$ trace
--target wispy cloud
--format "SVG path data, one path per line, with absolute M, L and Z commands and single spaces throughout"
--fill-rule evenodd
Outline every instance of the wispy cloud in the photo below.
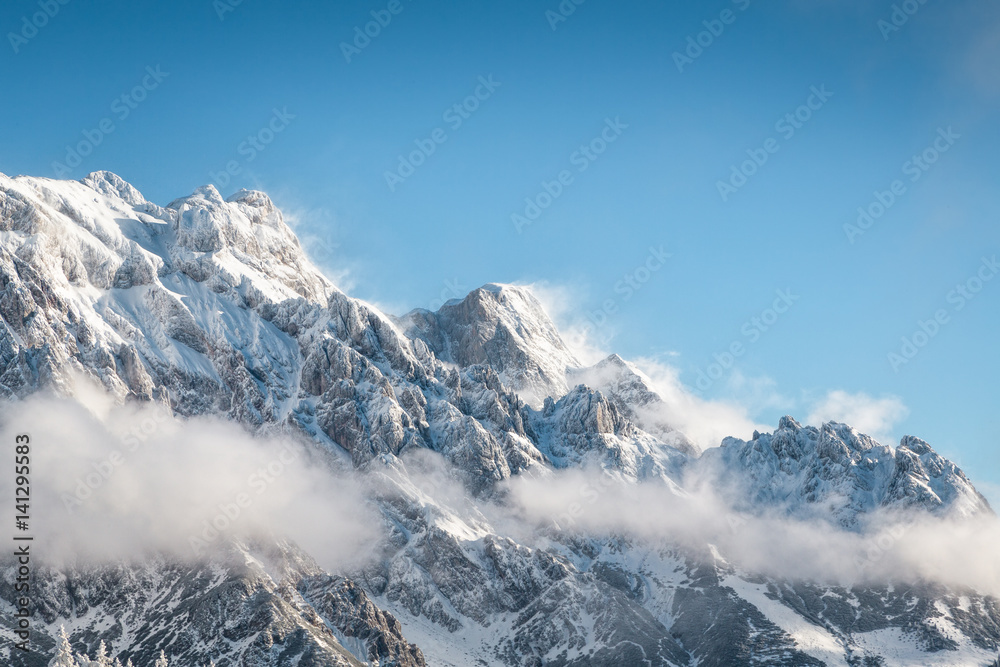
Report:
M 663 356 L 676 357 L 676 352 L 666 355 L 634 358 L 629 360 L 646 378 L 649 385 L 662 397 L 664 405 L 656 414 L 645 416 L 671 425 L 682 432 L 702 449 L 719 445 L 724 437 L 736 435 L 747 438 L 754 429 L 766 428 L 753 420 L 748 404 L 735 399 L 727 400 L 710 400 L 698 396 L 680 380 L 680 370 L 663 360 Z M 529 287 L 555 323 L 566 345 L 584 365 L 593 365 L 613 354 L 614 322 L 609 321 L 599 328 L 585 318 L 580 317 L 587 299 L 586 289 L 578 286 L 555 285 L 550 283 L 534 283 Z M 777 399 L 772 381 L 765 379 L 748 379 L 741 375 L 734 375 L 733 394 L 757 406 L 771 404 Z
M 270 437 L 255 437 L 237 425 L 217 418 L 175 419 L 154 405 L 116 405 L 100 388 L 76 387 L 81 400 L 40 395 L 4 407 L 0 416 L 0 437 L 13 443 L 15 432 L 29 431 L 32 442 L 32 534 L 46 546 L 46 557 L 54 561 L 79 557 L 117 561 L 140 557 L 148 552 L 172 553 L 181 558 L 197 558 L 229 538 L 276 537 L 294 540 L 326 567 L 334 570 L 364 561 L 379 536 L 378 521 L 361 488 L 350 472 L 337 472 L 317 448 L 278 432 Z M 0 477 L 0 497 L 13 498 L 10 475 Z
M 832 390 L 813 407 L 806 419 L 807 423 L 817 425 L 827 421 L 834 421 L 848 424 L 886 444 L 892 444 L 895 426 L 909 415 L 909 410 L 898 396 L 875 398 L 863 392 L 854 394 L 841 390 Z
M 919 514 L 872 513 L 861 531 L 846 530 L 819 517 L 809 521 L 768 514 L 750 515 L 734 513 L 718 493 L 708 488 L 678 490 L 658 483 L 623 483 L 600 471 L 571 470 L 535 478 L 523 477 L 510 481 L 510 522 L 542 529 L 556 527 L 564 531 L 599 536 L 624 536 L 656 548 L 662 545 L 685 546 L 703 554 L 711 544 L 726 561 L 751 573 L 837 585 L 937 582 L 954 586 L 966 586 L 985 594 L 1000 594 L 1000 568 L 994 556 L 1000 548 L 1000 521 L 993 515 L 960 520 Z
M 652 358 L 637 358 L 633 363 L 648 379 L 652 387 L 664 401 L 663 414 L 658 416 L 685 434 L 702 449 L 718 446 L 726 436 L 749 437 L 753 430 L 767 430 L 766 426 L 756 422 L 746 404 L 733 400 L 708 400 L 695 395 L 679 378 L 679 371 L 674 367 Z
M 594 365 L 609 355 L 609 345 L 614 336 L 613 322 L 608 324 L 600 331 L 581 314 L 585 312 L 585 305 L 588 295 L 585 287 L 578 285 L 567 285 L 548 282 L 536 282 L 526 285 L 555 324 L 565 344 L 579 361 L 586 365 Z
M 342 229 L 341 222 L 331 209 L 324 207 L 312 208 L 300 203 L 298 197 L 287 188 L 280 188 L 271 195 L 273 200 L 282 213 L 284 220 L 297 236 L 305 253 L 321 272 L 342 291 L 349 292 L 355 288 L 355 278 L 356 268 L 341 250 L 341 239 Z

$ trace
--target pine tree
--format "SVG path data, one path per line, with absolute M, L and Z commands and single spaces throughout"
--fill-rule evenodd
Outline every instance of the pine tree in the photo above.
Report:
M 56 657 L 49 663 L 49 667 L 80 667 L 73 655 L 73 652 L 69 642 L 69 639 L 64 626 L 60 627 Z
M 102 639 L 99 644 L 95 658 L 91 663 L 91 667 L 112 667 L 111 660 L 107 654 L 107 650 L 104 642 Z
M 163 650 L 161 649 L 160 655 L 155 662 L 154 667 L 169 667 L 168 661 L 166 656 Z

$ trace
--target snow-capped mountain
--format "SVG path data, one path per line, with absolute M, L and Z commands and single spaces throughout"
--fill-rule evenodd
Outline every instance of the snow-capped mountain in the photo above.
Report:
M 926 442 L 911 436 L 906 436 L 894 450 L 844 424 L 828 423 L 820 427 L 802 426 L 789 416 L 780 421 L 777 431 L 769 434 L 754 433 L 749 443 L 732 437 L 725 439 L 720 447 L 705 452 L 701 466 L 718 473 L 715 483 L 718 487 L 731 489 L 734 506 L 747 510 L 764 507 L 775 508 L 807 518 L 832 517 L 845 526 L 855 526 L 876 508 L 904 509 L 914 507 L 930 512 L 946 512 L 959 516 L 971 516 L 992 511 L 988 503 L 956 465 L 937 454 Z
M 9 561 L 0 561 L 0 648 L 14 666 L 43 665 L 53 656 L 59 626 L 65 626 L 75 649 L 93 653 L 103 639 L 111 654 L 146 663 L 165 650 L 174 665 L 392 665 L 985 665 L 998 657 L 1000 604 L 983 591 L 950 589 L 932 581 L 838 583 L 785 579 L 746 570 L 713 545 L 554 524 L 535 529 L 506 515 L 511 480 L 555 480 L 560 472 L 581 471 L 625 488 L 656 488 L 671 498 L 693 498 L 692 480 L 722 488 L 735 513 L 828 522 L 831 530 L 862 531 L 866 518 L 881 510 L 961 520 L 993 513 L 962 471 L 915 437 L 889 448 L 839 423 L 806 428 L 785 417 L 774 433 L 727 441 L 702 453 L 672 424 L 665 403 L 641 371 L 616 355 L 583 369 L 528 288 L 489 284 L 432 312 L 419 309 L 397 319 L 341 292 L 313 265 L 267 195 L 244 190 L 224 200 L 212 185 L 160 208 L 114 174 L 99 171 L 78 182 L 0 176 L 0 390 L 8 404 L 50 388 L 70 396 L 80 376 L 92 379 L 117 401 L 162 405 L 179 419 L 212 414 L 261 431 L 287 431 L 307 439 L 334 473 L 363 478 L 385 534 L 373 559 L 349 572 L 325 572 L 294 543 L 232 541 L 194 565 L 162 554 L 135 561 L 44 568 L 36 574 L 38 653 L 11 650 L 15 598 Z M 441 466 L 443 482 L 426 484 L 422 453 Z M 599 508 L 611 498 L 585 492 L 575 504 Z

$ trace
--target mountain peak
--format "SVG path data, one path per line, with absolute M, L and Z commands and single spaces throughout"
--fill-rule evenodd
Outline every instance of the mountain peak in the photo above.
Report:
M 146 200 L 136 188 L 116 174 L 109 171 L 95 171 L 84 177 L 80 182 L 103 194 L 118 197 L 127 203 L 136 207 L 148 204 Z
M 207 184 L 195 188 L 191 195 L 177 199 L 168 204 L 168 208 L 180 210 L 185 205 L 199 204 L 203 202 L 214 204 L 224 204 L 225 201 L 214 184 Z
M 409 337 L 423 340 L 439 359 L 464 367 L 475 365 L 492 365 L 506 385 L 517 390 L 528 403 L 541 406 L 546 396 L 561 396 L 567 392 L 566 371 L 579 366 L 579 362 L 566 346 L 552 321 L 529 287 L 494 283 L 490 283 L 472 291 L 462 299 L 449 301 L 435 312 L 420 309 L 412 311 L 401 319 Z
M 914 436 L 906 435 L 901 439 L 899 447 L 902 449 L 906 449 L 914 453 L 919 456 L 929 453 L 934 453 L 934 451 L 930 445 L 925 441 Z
M 627 372 L 638 375 L 637 369 L 630 363 L 616 353 L 612 353 L 607 357 L 597 363 L 592 368 L 596 370 L 607 370 L 615 372 Z
M 262 224 L 277 229 L 281 229 L 285 227 L 284 219 L 280 211 L 267 194 L 256 190 L 241 189 L 226 199 L 227 203 L 237 206 L 246 217 L 254 224 Z M 297 245 L 299 240 L 295 239 Z
M 172 651 L 171 664 L 290 664 L 423 666 L 429 664 L 655 664 L 825 664 L 875 660 L 868 649 L 894 640 L 917 665 L 951 641 L 963 651 L 945 657 L 953 664 L 982 664 L 1000 639 L 996 600 L 903 587 L 835 587 L 743 569 L 734 540 L 745 540 L 769 561 L 813 561 L 825 571 L 841 555 L 820 538 L 807 553 L 785 548 L 773 523 L 738 528 L 736 512 L 830 522 L 861 529 L 882 510 L 970 517 L 989 508 L 962 472 L 920 439 L 906 436 L 895 450 L 835 421 L 812 427 L 783 416 L 776 430 L 747 442 L 732 438 L 698 456 L 670 426 L 679 403 L 664 403 L 653 380 L 617 354 L 582 370 L 529 287 L 490 283 L 439 308 L 395 319 L 337 290 L 314 270 L 268 195 L 243 189 L 224 200 L 211 185 L 160 209 L 114 173 L 94 172 L 80 182 L 0 176 L 0 396 L 11 399 L 48 387 L 71 389 L 82 372 L 119 400 L 162 401 L 179 415 L 222 415 L 263 435 L 304 436 L 308 454 L 278 486 L 308 505 L 296 523 L 338 545 L 358 541 L 336 519 L 354 503 L 315 503 L 344 482 L 336 469 L 353 467 L 384 538 L 371 546 L 374 559 L 352 579 L 324 573 L 304 554 L 264 536 L 203 563 L 156 560 L 97 568 L 39 569 L 39 640 L 65 620 L 77 645 L 105 640 L 145 662 L 154 649 Z M 108 487 L 95 488 L 90 511 L 101 527 L 134 509 L 112 493 L 164 478 L 162 461 L 202 467 L 219 457 L 189 457 L 160 446 L 183 442 L 185 431 L 149 433 L 151 458 L 132 458 Z M 71 433 L 68 419 L 44 419 L 62 410 L 43 406 L 32 420 L 51 461 L 73 461 L 90 474 L 91 440 L 119 454 L 110 422 L 95 435 Z M 177 494 L 211 486 L 224 474 L 183 474 Z M 712 483 L 732 504 L 701 503 L 689 483 Z M 16 609 L 13 588 L 0 586 L 0 609 Z M 517 474 L 529 483 L 523 505 L 508 480 Z M 872 533 L 868 558 L 883 558 L 884 538 Z M 0 651 L 14 656 L 11 628 L 0 629 Z M 542 410 L 526 406 L 514 390 L 545 401 Z M 255 487 L 233 470 L 231 489 Z M 69 468 L 52 478 L 58 486 L 75 476 Z M 928 652 L 915 653 L 913 642 L 927 638 Z M 427 661 L 409 638 L 433 651 Z M 267 495 L 283 509 L 283 490 Z M 202 642 L 223 632 L 228 642 Z M 209 422 L 188 422 L 198 432 Z
M 496 294 L 499 294 L 506 290 L 511 291 L 524 292 L 530 294 L 530 290 L 525 287 L 512 284 L 502 283 L 491 283 L 493 282 L 482 285 L 479 289 Z
M 224 200 L 228 203 L 243 203 L 251 207 L 271 211 L 278 211 L 273 202 L 267 194 L 261 191 L 242 188 Z
M 794 431 L 798 431 L 802 429 L 801 424 L 791 416 L 785 415 L 779 420 L 778 429 L 780 430 L 785 429 L 789 429 Z
M 487 283 L 473 290 L 463 299 L 449 302 L 453 307 L 467 301 L 474 303 L 498 303 L 509 311 L 522 306 L 525 310 L 520 316 L 530 315 L 534 319 L 548 327 L 555 328 L 544 309 L 529 287 L 519 285 L 499 283 Z

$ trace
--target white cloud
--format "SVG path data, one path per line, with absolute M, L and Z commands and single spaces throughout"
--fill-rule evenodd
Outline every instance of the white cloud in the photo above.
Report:
M 852 394 L 842 390 L 833 390 L 815 405 L 806 419 L 807 423 L 817 426 L 826 421 L 834 421 L 848 424 L 886 444 L 892 444 L 894 429 L 897 424 L 908 416 L 909 410 L 899 397 L 891 396 L 880 398 L 874 398 L 864 393 Z
M 47 559 L 79 557 L 118 560 L 138 557 L 151 550 L 191 559 L 212 551 L 227 539 L 272 535 L 296 541 L 322 565 L 332 571 L 362 563 L 379 538 L 378 521 L 353 473 L 337 470 L 318 448 L 280 432 L 270 437 L 255 436 L 233 423 L 213 418 L 176 419 L 156 405 L 115 405 L 101 389 L 77 384 L 77 400 L 40 394 L 0 409 L 0 438 L 13 444 L 15 433 L 29 432 L 31 437 L 32 532 L 46 547 Z M 14 498 L 12 475 L 0 476 L 0 497 Z
M 748 376 L 742 373 L 737 367 L 730 372 L 725 384 L 726 393 L 730 399 L 746 407 L 750 414 L 756 414 L 768 410 L 778 410 L 790 415 L 796 401 L 778 392 L 776 380 L 765 375 L 757 376 Z
M 354 276 L 357 266 L 351 266 L 340 248 L 342 235 L 340 222 L 331 210 L 324 208 L 310 208 L 296 203 L 296 197 L 286 189 L 281 189 L 276 193 L 271 189 L 272 200 L 281 212 L 285 222 L 297 237 L 305 253 L 317 268 L 342 291 L 348 293 L 356 287 Z
M 615 333 L 611 322 L 607 323 L 598 329 L 580 313 L 586 313 L 584 304 L 586 300 L 585 290 L 580 286 L 559 285 L 543 282 L 535 282 L 526 286 L 541 305 L 555 325 L 566 346 L 580 362 L 587 366 L 595 364 L 612 354 L 608 348 Z
M 614 535 L 635 538 L 651 545 L 680 545 L 699 550 L 712 544 L 726 561 L 753 573 L 848 586 L 860 583 L 912 583 L 932 581 L 951 586 L 966 586 L 987 594 L 1000 594 L 1000 573 L 995 556 L 1000 546 L 1000 523 L 996 516 L 986 515 L 963 519 L 914 514 L 895 514 L 880 510 L 871 513 L 861 531 L 846 530 L 819 517 L 807 520 L 767 514 L 755 516 L 734 513 L 720 495 L 707 488 L 676 490 L 657 483 L 625 483 L 597 470 L 567 470 L 536 478 L 522 476 L 509 481 L 509 523 L 518 527 L 520 538 L 532 527 L 551 527 L 553 523 L 563 530 L 597 536 Z
M 766 426 L 760 425 L 753 420 L 746 405 L 736 401 L 709 400 L 696 396 L 680 381 L 678 369 L 651 358 L 638 358 L 633 363 L 647 378 L 652 387 L 664 402 L 663 414 L 657 416 L 685 434 L 702 449 L 718 446 L 726 436 L 748 438 L 754 430 L 769 430 Z
M 648 377 L 648 381 L 665 403 L 662 414 L 650 415 L 677 428 L 703 449 L 717 446 L 726 435 L 747 439 L 754 430 L 771 431 L 775 427 L 757 423 L 754 416 L 765 411 L 777 410 L 792 415 L 799 402 L 780 393 L 773 379 L 765 376 L 746 377 L 738 368 L 730 372 L 723 387 L 725 398 L 709 399 L 700 397 L 680 380 L 680 370 L 658 358 L 643 357 L 629 360 Z M 613 337 L 613 321 L 598 328 L 582 316 L 586 295 L 581 287 L 535 283 L 529 286 L 557 326 L 567 346 L 586 365 L 593 365 L 611 355 L 609 345 Z M 814 403 L 805 421 L 816 426 L 829 420 L 845 423 L 887 444 L 893 444 L 895 427 L 908 416 L 909 411 L 900 398 L 895 396 L 875 398 L 867 394 L 833 390 Z
M 753 430 L 768 430 L 765 426 L 755 423 L 750 414 L 750 407 L 772 404 L 776 400 L 772 382 L 768 379 L 750 380 L 734 373 L 734 394 L 751 400 L 710 400 L 699 397 L 680 381 L 678 369 L 653 357 L 643 357 L 628 360 L 646 376 L 650 385 L 660 396 L 664 403 L 663 409 L 655 414 L 643 415 L 651 421 L 662 421 L 681 431 L 701 449 L 718 446 L 726 436 L 749 437 Z M 614 324 L 611 320 L 598 327 L 581 315 L 587 309 L 582 305 L 586 300 L 586 294 L 581 287 L 556 285 L 548 283 L 535 283 L 528 286 L 555 324 L 567 347 L 586 366 L 593 365 L 608 357 L 614 351 L 608 348 L 614 338 Z M 671 357 L 679 356 L 675 351 L 665 355 Z

